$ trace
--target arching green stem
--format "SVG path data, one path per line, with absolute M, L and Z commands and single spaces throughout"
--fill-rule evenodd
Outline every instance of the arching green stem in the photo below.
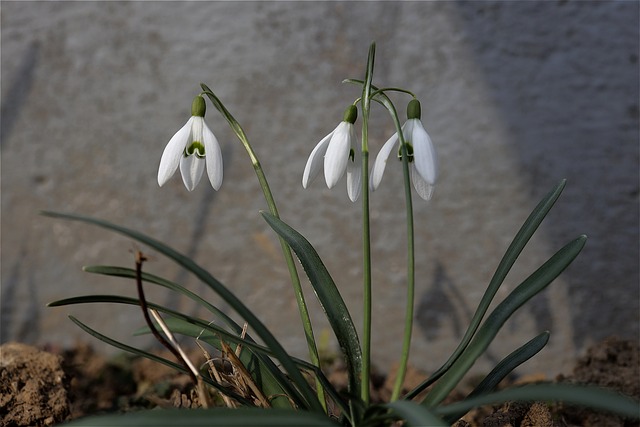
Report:
M 241 126 L 207 85 L 201 84 L 204 93 L 227 121 L 245 149 L 248 154 L 262 190 L 270 212 L 274 216 L 279 218 L 278 210 L 267 180 L 258 158 Z M 291 251 L 285 240 L 279 237 L 281 247 L 290 275 L 293 288 L 302 322 L 309 353 L 311 363 L 320 368 L 320 360 L 311 321 L 299 278 Z M 316 384 L 318 398 L 326 412 L 327 411 L 325 393 L 323 387 L 318 380 Z
M 415 296 L 415 258 L 414 227 L 411 186 L 407 145 L 404 137 L 396 109 L 390 99 L 385 95 L 385 89 L 376 89 L 374 93 L 374 100 L 385 106 L 389 112 L 394 123 L 399 140 L 403 172 L 404 189 L 405 193 L 406 227 L 407 235 L 407 297 L 401 357 L 392 392 L 391 401 L 397 400 L 400 396 L 406 373 L 410 350 L 413 325 L 414 304 Z M 392 90 L 410 94 L 410 91 L 391 89 Z

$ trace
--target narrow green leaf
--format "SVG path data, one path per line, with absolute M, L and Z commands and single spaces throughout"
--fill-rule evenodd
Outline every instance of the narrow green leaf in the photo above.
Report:
M 475 388 L 467 397 L 468 399 L 491 392 L 509 373 L 538 353 L 547 343 L 549 339 L 549 332 L 545 331 L 534 338 L 510 354 L 501 361 L 491 371 Z M 464 415 L 464 411 L 447 417 L 446 421 L 452 424 L 458 419 Z
M 514 312 L 531 298 L 545 288 L 572 262 L 582 249 L 586 241 L 586 236 L 583 235 L 566 245 L 555 254 L 511 292 L 493 311 L 478 331 L 476 335 L 465 351 L 452 366 L 440 379 L 430 391 L 422 403 L 428 407 L 435 406 L 445 398 L 451 390 L 455 387 L 477 359 L 484 352 L 505 322 Z
M 334 427 L 339 426 L 328 417 L 312 412 L 275 409 L 240 408 L 238 409 L 212 408 L 214 409 L 166 410 L 156 410 L 132 412 L 124 414 L 117 414 L 98 416 L 81 419 L 67 424 L 74 427 L 103 427 L 122 426 L 141 427 L 145 426 L 154 427 L 245 427 L 249 426 L 260 427 Z
M 159 241 L 140 232 L 99 219 L 73 214 L 68 214 L 44 211 L 42 214 L 49 217 L 77 221 L 98 226 L 124 235 L 134 239 L 150 247 L 166 256 L 193 274 L 213 290 L 242 317 L 263 341 L 265 345 L 271 349 L 286 371 L 304 399 L 304 407 L 323 413 L 325 412 L 317 397 L 312 391 L 305 379 L 283 347 L 269 330 L 240 299 L 207 271 L 201 267 L 188 257 Z
M 492 370 L 476 387 L 469 395 L 468 398 L 474 397 L 480 395 L 493 391 L 496 386 L 508 375 L 516 368 L 531 358 L 544 348 L 548 342 L 550 333 L 546 330 L 510 354 L 498 363 Z
M 399 416 L 402 420 L 406 421 L 408 427 L 420 427 L 427 426 L 431 427 L 450 426 L 447 423 L 428 409 L 417 403 L 405 400 L 399 400 L 383 405 L 384 406 L 390 409 Z
M 595 410 L 599 410 L 614 413 L 627 418 L 640 419 L 640 403 L 626 396 L 599 387 L 568 384 L 548 384 L 533 384 L 507 389 L 497 392 L 476 397 L 452 404 L 436 408 L 435 412 L 441 416 L 446 416 L 468 411 L 473 408 L 488 405 L 499 404 L 510 401 L 540 401 L 544 402 L 555 401 L 586 407 Z
M 562 180 L 542 199 L 525 221 L 507 249 L 494 274 L 459 345 L 442 367 L 435 372 L 426 380 L 404 397 L 407 399 L 411 399 L 421 392 L 443 375 L 453 364 L 466 348 L 477 330 L 496 293 L 522 251 L 548 213 L 554 205 L 561 194 L 566 184 L 566 180 Z
M 261 212 L 268 224 L 287 242 L 298 257 L 309 279 L 319 301 L 335 334 L 345 356 L 349 377 L 349 390 L 355 396 L 360 390 L 360 374 L 362 366 L 362 356 L 357 333 L 349 312 L 332 278 L 312 245 L 299 233 L 281 220 L 266 212 Z
M 242 328 L 238 324 L 225 313 L 198 295 L 191 291 L 176 283 L 158 276 L 148 273 L 142 271 L 141 279 L 145 282 L 161 286 L 181 294 L 194 301 L 209 311 L 221 320 L 235 332 L 240 335 Z M 136 271 L 130 268 L 115 266 L 94 265 L 83 267 L 83 271 L 91 273 L 116 277 L 128 278 L 134 280 L 136 279 Z
M 231 343 L 244 345 L 262 354 L 269 356 L 273 356 L 273 352 L 269 349 L 254 342 L 242 338 L 212 323 L 186 315 L 182 313 L 148 301 L 147 303 L 148 307 L 167 314 L 191 324 L 200 331 L 210 331 L 207 333 L 202 333 L 203 337 L 219 336 Z M 113 303 L 139 306 L 139 299 L 117 295 L 83 295 L 54 301 L 47 304 L 48 307 L 57 307 L 71 305 L 94 303 Z

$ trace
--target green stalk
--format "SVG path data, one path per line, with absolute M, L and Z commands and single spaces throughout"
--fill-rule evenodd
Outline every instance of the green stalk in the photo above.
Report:
M 366 407 L 370 401 L 370 385 L 371 341 L 372 300 L 371 293 L 371 256 L 370 233 L 369 203 L 368 138 L 368 123 L 370 108 L 370 99 L 375 53 L 375 43 L 372 43 L 369 50 L 365 80 L 363 87 L 362 98 L 363 119 L 362 136 L 362 187 L 363 245 L 363 297 L 364 301 L 363 318 L 363 348 L 362 352 L 363 358 L 362 368 L 361 397 Z
M 372 321 L 371 268 L 370 229 L 369 206 L 368 175 L 368 151 L 365 151 L 365 145 L 363 142 L 362 161 L 363 201 L 362 199 L 363 221 L 363 291 L 364 306 L 363 327 L 364 331 L 363 336 L 363 357 L 362 380 L 361 384 L 362 390 L 361 396 L 363 401 L 368 405 L 370 397 L 369 393 L 371 353 L 371 325 Z M 363 120 L 363 140 L 367 137 L 366 124 L 366 120 Z
M 397 372 L 391 398 L 392 402 L 399 398 L 405 378 L 410 350 L 413 321 L 415 289 L 415 274 L 414 227 L 411 188 L 408 160 L 408 152 L 400 124 L 393 104 L 388 102 L 392 109 L 391 112 L 397 129 L 401 151 L 403 170 L 405 197 L 407 234 L 407 300 L 405 312 L 405 320 L 401 358 Z
M 374 100 L 382 104 L 389 112 L 394 122 L 398 135 L 402 158 L 403 166 L 403 174 L 405 193 L 405 203 L 406 209 L 408 257 L 407 260 L 407 305 L 405 311 L 405 325 L 403 337 L 403 342 L 401 358 L 392 393 L 391 402 L 398 399 L 406 373 L 410 349 L 413 320 L 415 292 L 415 263 L 413 213 L 412 202 L 410 177 L 409 172 L 407 147 L 395 107 L 386 94 L 384 93 L 385 89 L 376 89 L 372 96 Z M 413 95 L 410 91 L 398 90 L 405 93 Z M 397 90 L 399 89 L 391 88 L 387 90 Z M 357 83 L 357 81 L 351 81 Z
M 211 101 L 218 110 L 225 118 L 241 142 L 248 154 L 267 203 L 270 212 L 274 217 L 279 218 L 278 210 L 267 180 L 258 158 L 243 130 L 239 123 L 224 106 L 214 93 L 205 85 L 205 84 L 201 84 L 202 88 Z M 301 284 L 290 248 L 283 238 L 279 236 L 280 245 L 288 268 L 298 307 L 302 322 L 309 353 L 310 361 L 316 367 L 320 368 L 320 360 L 309 313 L 304 297 Z M 316 380 L 316 389 L 318 398 L 326 412 L 327 408 L 324 388 L 320 382 Z

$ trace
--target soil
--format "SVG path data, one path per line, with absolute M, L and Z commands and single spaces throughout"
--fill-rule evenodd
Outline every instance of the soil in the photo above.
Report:
M 51 348 L 40 349 L 18 343 L 8 343 L 0 346 L 0 427 L 33 426 L 48 426 L 89 415 L 104 413 L 131 411 L 156 407 L 199 407 L 198 399 L 189 377 L 175 372 L 170 368 L 150 360 L 122 355 L 114 358 L 105 358 L 83 343 L 66 350 Z M 599 427 L 619 426 L 630 427 L 639 425 L 638 420 L 624 420 L 614 415 L 595 412 L 580 408 L 536 402 L 532 404 L 510 403 L 497 407 L 487 407 L 472 411 L 455 424 L 456 427 L 562 427 L 572 426 Z M 613 389 L 640 400 L 640 350 L 637 342 L 610 338 L 590 348 L 586 355 L 578 360 L 571 374 L 558 376 L 555 380 L 597 385 Z M 379 401 L 388 401 L 394 375 L 393 369 L 388 376 L 375 374 L 372 379 L 372 398 Z M 423 373 L 410 368 L 404 385 L 407 391 L 419 384 L 425 377 Z M 344 371 L 336 363 L 328 374 L 330 381 L 338 387 L 345 383 Z M 516 380 L 511 379 L 501 386 L 549 379 L 539 376 L 530 376 Z M 471 384 L 458 388 L 450 400 L 463 398 L 471 389 Z M 197 361 L 204 361 L 203 355 L 195 351 L 190 356 Z

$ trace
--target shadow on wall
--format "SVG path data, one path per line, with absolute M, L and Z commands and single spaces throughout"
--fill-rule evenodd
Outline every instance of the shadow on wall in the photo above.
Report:
M 456 6 L 478 68 L 513 143 L 513 151 L 531 191 L 533 205 L 546 193 L 548 184 L 568 177 L 568 186 L 553 212 L 557 219 L 544 224 L 550 248 L 555 251 L 570 239 L 582 233 L 589 235 L 590 241 L 579 258 L 579 268 L 571 268 L 562 276 L 568 283 L 574 345 L 578 348 L 612 334 L 637 338 L 640 307 L 639 281 L 638 182 L 638 74 L 637 3 L 495 2 L 457 2 Z M 547 292 L 528 305 L 541 330 L 549 327 L 552 309 Z M 442 293 L 443 272 L 439 270 L 430 298 L 442 297 L 445 306 L 452 300 Z
M 18 117 L 28 95 L 32 87 L 34 78 L 33 74 L 38 62 L 39 52 L 39 45 L 36 43 L 32 43 L 27 50 L 14 74 L 10 76 L 6 82 L 9 89 L 0 107 L 0 118 L 1 122 L 0 129 L 0 147 L 2 146 L 11 133 Z
M 27 261 L 27 248 L 23 246 L 17 261 L 11 267 L 11 272 L 2 285 L 2 298 L 0 298 L 0 330 L 6 331 L 3 337 L 16 336 L 29 340 L 34 340 L 40 335 L 39 326 L 40 312 L 37 302 L 35 286 L 33 278 L 30 274 L 26 277 L 21 273 L 26 270 L 20 267 Z M 0 109 L 0 148 L 12 132 L 33 84 L 33 73 L 37 65 L 39 54 L 39 47 L 38 43 L 33 43 L 27 50 L 14 74 L 7 78 L 6 84 L 9 88 Z M 27 289 L 28 294 L 26 304 L 15 304 L 16 299 L 25 297 L 18 294 L 21 288 Z M 14 313 L 17 308 L 21 313 Z M 24 242 L 29 241 L 25 237 Z

